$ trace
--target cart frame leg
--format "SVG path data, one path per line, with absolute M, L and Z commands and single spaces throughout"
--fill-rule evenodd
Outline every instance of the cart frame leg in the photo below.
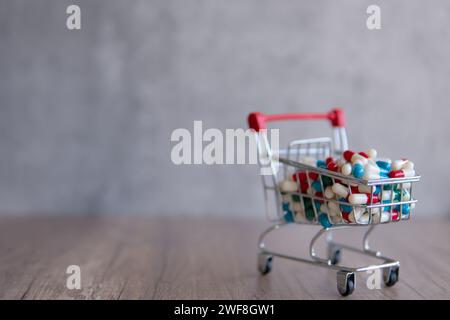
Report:
M 372 250 L 369 244 L 369 237 L 376 226 L 371 225 L 365 233 L 362 240 L 362 248 L 355 247 L 345 244 L 333 241 L 332 236 L 332 231 L 339 229 L 347 228 L 347 226 L 337 226 L 329 228 L 321 228 L 313 237 L 309 245 L 309 258 L 299 256 L 295 256 L 267 249 L 265 241 L 264 241 L 268 234 L 269 234 L 276 230 L 290 226 L 299 225 L 301 224 L 281 222 L 271 226 L 262 232 L 258 240 L 259 254 L 262 255 L 282 258 L 314 265 L 338 271 L 341 274 L 353 274 L 359 272 L 365 272 L 371 270 L 385 269 L 388 270 L 397 270 L 397 275 L 400 264 L 399 261 L 383 256 L 380 251 Z M 326 234 L 326 242 L 328 246 L 334 246 L 337 248 L 348 250 L 364 255 L 379 259 L 383 262 L 379 264 L 355 267 L 333 264 L 332 257 L 322 258 L 317 255 L 315 248 L 317 241 Z

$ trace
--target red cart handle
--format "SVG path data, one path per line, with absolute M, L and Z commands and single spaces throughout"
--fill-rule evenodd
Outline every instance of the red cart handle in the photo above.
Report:
M 248 124 L 250 128 L 258 132 L 262 129 L 267 129 L 266 122 L 285 120 L 330 120 L 332 127 L 345 127 L 345 121 L 344 110 L 336 108 L 327 113 L 297 113 L 279 114 L 275 114 L 269 115 L 258 112 L 254 112 L 249 114 L 248 119 Z

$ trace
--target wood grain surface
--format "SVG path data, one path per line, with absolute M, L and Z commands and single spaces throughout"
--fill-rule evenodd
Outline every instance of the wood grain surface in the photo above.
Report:
M 260 276 L 256 268 L 257 254 L 257 237 L 269 224 L 261 220 L 174 217 L 170 218 L 121 217 L 3 217 L 0 221 L 0 299 L 450 299 L 450 220 L 411 221 L 379 227 L 374 233 L 374 246 L 386 255 L 401 260 L 400 280 L 394 287 L 371 290 L 366 287 L 367 274 L 358 274 L 356 291 L 350 297 L 341 298 L 336 289 L 336 272 L 287 260 L 275 259 L 272 272 L 265 276 Z M 305 255 L 310 239 L 318 227 L 293 225 L 270 236 L 268 243 L 272 249 L 277 249 L 287 253 Z M 80 266 L 82 287 L 79 291 L 66 289 L 66 267 L 76 264 Z M 350 244 L 361 244 L 362 227 L 336 231 L 335 238 Z M 349 252 L 343 252 L 343 264 L 366 264 L 372 262 L 366 258 Z

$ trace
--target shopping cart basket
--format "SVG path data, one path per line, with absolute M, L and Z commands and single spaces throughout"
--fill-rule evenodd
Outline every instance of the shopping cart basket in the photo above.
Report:
M 420 180 L 420 176 L 368 180 L 358 179 L 312 165 L 311 160 L 323 160 L 332 155 L 341 155 L 343 151 L 348 149 L 344 115 L 342 109 L 334 109 L 327 113 L 303 113 L 267 115 L 259 112 L 251 113 L 248 118 L 249 127 L 254 130 L 257 143 L 259 164 L 269 170 L 269 174 L 261 175 L 263 184 L 267 218 L 276 223 L 260 234 L 259 243 L 258 268 L 263 275 L 271 271 L 273 257 L 279 257 L 332 269 L 337 271 L 337 287 L 340 294 L 344 296 L 351 294 L 355 287 L 355 273 L 378 269 L 383 271 L 383 282 L 388 286 L 394 285 L 399 279 L 399 261 L 383 256 L 380 251 L 373 250 L 369 245 L 369 236 L 376 225 L 411 219 L 411 210 L 417 201 L 412 198 L 412 184 Z M 330 224 L 321 228 L 311 240 L 309 247 L 309 258 L 289 255 L 267 249 L 263 239 L 271 232 L 285 226 L 303 224 L 320 225 L 319 215 L 324 214 L 322 204 L 325 208 L 346 206 L 348 212 L 343 213 L 338 209 L 339 215 L 331 216 L 329 210 L 324 210 Z M 282 120 L 329 120 L 333 129 L 333 138 L 322 138 L 291 141 L 287 149 L 272 151 L 267 134 L 267 123 Z M 390 199 L 375 203 L 372 196 L 367 204 L 353 205 L 340 199 L 329 199 L 322 194 L 310 192 L 313 179 L 319 182 L 323 191 L 325 185 L 332 185 L 337 181 L 348 188 L 348 193 L 351 194 L 355 187 L 365 190 L 371 195 L 381 190 L 391 191 Z M 361 226 L 368 228 L 362 239 L 362 249 L 333 241 L 332 230 Z M 343 249 L 380 259 L 381 264 L 356 267 L 340 265 L 341 253 Z M 300 178 L 296 179 L 297 189 L 288 191 L 280 189 L 280 184 L 286 177 L 301 173 L 307 181 L 307 188 L 301 187 Z M 329 254 L 325 259 L 318 256 L 315 249 L 316 241 L 324 235 Z M 275 210 L 270 209 L 270 195 L 274 196 Z M 394 196 L 394 190 L 400 190 L 401 197 Z

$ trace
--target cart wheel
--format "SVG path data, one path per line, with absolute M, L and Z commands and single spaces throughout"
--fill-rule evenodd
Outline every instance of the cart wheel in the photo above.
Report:
M 385 285 L 389 287 L 395 285 L 395 284 L 399 279 L 399 267 L 392 267 L 383 270 L 383 276 Z
M 342 253 L 341 249 L 337 246 L 332 246 L 329 246 L 329 260 L 330 260 L 332 265 L 336 265 L 340 263 L 341 259 Z
M 258 269 L 262 275 L 266 275 L 267 274 L 271 271 L 272 267 L 272 264 L 273 256 L 268 254 L 260 253 L 258 256 Z
M 347 296 L 353 293 L 355 286 L 355 273 L 343 271 L 338 271 L 337 274 L 337 288 L 339 292 L 342 296 Z

